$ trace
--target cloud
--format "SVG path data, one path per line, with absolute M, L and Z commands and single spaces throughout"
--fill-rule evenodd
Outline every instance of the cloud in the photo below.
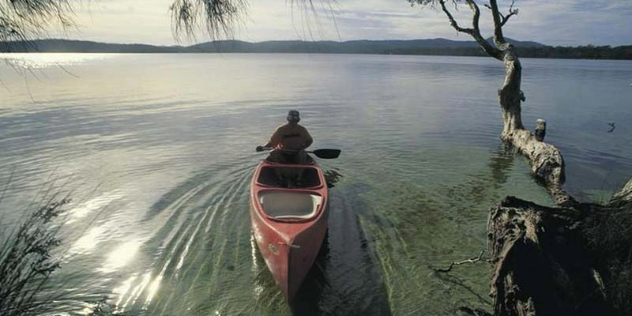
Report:
M 335 15 L 335 25 L 331 19 L 309 19 L 309 12 L 285 5 L 285 1 L 267 0 L 257 0 L 258 5 L 251 10 L 251 23 L 248 28 L 248 32 L 241 32 L 240 36 L 256 40 L 275 39 L 356 39 L 403 39 L 443 37 L 453 39 L 470 39 L 464 34 L 458 34 L 449 24 L 443 13 L 430 7 L 410 6 L 406 0 L 339 0 L 334 7 Z M 517 2 L 521 13 L 511 19 L 505 28 L 505 35 L 520 40 L 533 40 L 553 45 L 621 45 L 632 44 L 632 18 L 632 1 L 592 0 L 533 0 Z M 490 11 L 481 6 L 481 26 L 484 37 L 492 36 L 493 32 Z M 463 27 L 471 24 L 471 11 L 465 6 L 453 13 Z M 261 18 L 269 13 L 266 9 L 269 6 L 274 7 L 274 19 Z M 318 7 L 321 18 L 330 7 Z M 266 34 L 265 30 L 276 24 L 275 31 Z M 501 1 L 501 8 L 508 10 L 508 4 Z
M 440 37 L 465 40 L 470 38 L 464 34 L 458 34 L 449 24 L 443 13 L 428 7 L 412 6 L 405 0 L 339 0 L 335 2 L 313 1 L 313 8 L 298 0 L 291 1 L 277 0 L 250 0 L 248 15 L 235 31 L 235 38 L 250 41 L 301 39 L 310 40 L 395 39 L 432 38 Z M 584 44 L 611 45 L 632 45 L 632 1 L 592 0 L 526 0 L 516 3 L 521 12 L 505 26 L 505 35 L 520 40 L 533 40 L 553 45 L 580 45 Z M 173 0 L 140 1 L 136 0 L 110 0 L 85 3 L 76 11 L 80 32 L 71 32 L 67 37 L 88 39 L 112 42 L 139 42 L 157 44 L 175 44 L 171 31 L 171 23 L 168 8 Z M 491 15 L 482 5 L 481 27 L 485 37 L 492 36 Z M 463 27 L 471 24 L 471 12 L 465 5 L 453 13 Z M 508 8 L 508 1 L 501 1 L 504 11 Z
M 519 15 L 507 25 L 507 31 L 517 34 L 515 38 L 527 38 L 553 45 L 581 45 L 586 44 L 609 45 L 632 45 L 632 32 L 627 31 L 632 29 L 632 2 L 624 1 L 618 2 L 599 0 L 588 1 L 572 0 L 547 1 L 542 0 L 525 2 L 529 5 L 521 9 Z

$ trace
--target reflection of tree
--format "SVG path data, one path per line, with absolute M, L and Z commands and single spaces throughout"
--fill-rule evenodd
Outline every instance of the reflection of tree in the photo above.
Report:
M 442 291 L 435 291 L 425 298 L 431 306 L 433 301 L 442 301 L 445 307 L 456 299 L 468 305 L 477 305 L 481 308 L 490 308 L 490 299 L 486 297 L 486 287 L 482 276 L 488 264 L 482 263 L 473 268 L 461 267 L 447 276 L 439 276 L 440 286 L 436 280 L 428 279 L 428 265 L 443 266 L 475 254 L 485 247 L 484 225 L 487 211 L 500 197 L 500 190 L 509 178 L 516 154 L 509 146 L 501 145 L 497 150 L 490 152 L 484 167 L 467 176 L 463 181 L 454 185 L 440 185 L 436 191 L 430 193 L 427 187 L 413 183 L 404 183 L 388 186 L 385 192 L 363 192 L 363 196 L 368 196 L 370 206 L 361 215 L 363 229 L 369 234 L 370 246 L 375 253 L 384 275 L 387 288 L 398 288 L 389 292 L 390 301 L 396 305 L 400 313 L 412 312 L 417 306 L 409 303 L 411 292 L 425 291 L 428 286 L 445 288 L 446 297 Z M 399 306 L 403 302 L 409 306 Z
M 338 169 L 332 169 L 328 170 L 324 170 L 324 175 L 328 188 L 333 188 L 335 185 L 343 176 L 342 174 L 338 172 Z
M 312 268 L 303 283 L 291 307 L 294 315 L 301 316 L 305 315 L 360 316 L 387 316 L 391 315 L 388 296 L 382 273 L 376 260 L 377 254 L 372 252 L 376 249 L 366 246 L 371 242 L 365 232 L 360 220 L 360 214 L 367 214 L 369 206 L 356 193 L 356 188 L 346 186 L 336 190 L 330 194 L 330 207 L 329 230 L 320 252 Z
M 479 173 L 472 175 L 467 182 L 447 188 L 446 195 L 451 199 L 464 203 L 465 205 L 469 204 L 473 207 L 482 202 L 487 201 L 494 201 L 501 197 L 495 192 L 503 187 L 509 177 L 509 172 L 512 167 L 517 152 L 509 145 L 505 144 L 501 144 L 497 150 L 491 153 L 487 165 L 490 169 L 480 171 Z
M 508 178 L 508 172 L 511 168 L 513 164 L 515 157 L 516 151 L 510 146 L 503 143 L 497 151 L 491 156 L 488 164 L 494 181 L 492 183 L 495 189 L 499 189 L 503 184 L 505 184 Z

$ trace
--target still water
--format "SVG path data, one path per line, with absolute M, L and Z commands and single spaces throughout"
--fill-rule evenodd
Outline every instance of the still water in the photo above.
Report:
M 63 231 L 64 264 L 53 278 L 75 302 L 64 309 L 74 315 L 103 297 L 119 311 L 156 315 L 447 315 L 462 305 L 489 309 L 489 267 L 484 263 L 457 267 L 448 275 L 435 274 L 430 268 L 476 256 L 486 245 L 485 227 L 488 209 L 508 194 L 549 205 L 553 203 L 544 189 L 532 180 L 526 160 L 503 147 L 499 141 L 501 126 L 496 94 L 505 73 L 501 63 L 489 58 L 345 55 L 226 55 L 0 54 L 0 183 L 6 195 L 0 206 L 4 229 L 17 221 L 29 202 L 57 192 L 73 197 Z M 632 174 L 632 61 L 524 60 L 523 89 L 527 97 L 522 118 L 529 127 L 540 117 L 548 121 L 547 140 L 562 149 L 567 167 L 567 189 L 583 200 L 604 200 Z M 248 212 L 248 189 L 254 166 L 265 156 L 253 152 L 283 120 L 288 109 L 297 109 L 315 141 L 312 148 L 340 148 L 344 152 L 338 160 L 319 161 L 325 170 L 342 175 L 332 189 L 328 238 L 293 307 L 285 304 L 252 240 Z M 617 125 L 610 134 L 609 121 Z

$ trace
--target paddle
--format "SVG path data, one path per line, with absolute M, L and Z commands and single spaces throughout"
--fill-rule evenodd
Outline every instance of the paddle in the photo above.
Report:
M 316 149 L 318 150 L 310 151 L 306 151 L 307 153 L 311 153 L 318 157 L 322 159 L 333 159 L 338 158 L 342 150 L 338 149 Z
M 318 150 L 310 151 L 306 151 L 306 153 L 310 153 L 315 155 L 317 157 L 323 159 L 333 159 L 338 158 L 342 150 L 338 149 L 316 149 Z M 262 151 L 265 150 L 272 150 L 275 148 L 269 147 L 262 147 Z M 292 151 L 290 150 L 284 150 L 287 151 Z

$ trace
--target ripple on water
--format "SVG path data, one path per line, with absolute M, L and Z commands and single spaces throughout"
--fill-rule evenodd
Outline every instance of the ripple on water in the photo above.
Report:
M 47 79 L 27 80 L 0 65 L 9 94 L 0 94 L 0 165 L 0 183 L 12 179 L 3 204 L 8 211 L 39 193 L 49 177 L 70 184 L 75 203 L 69 212 L 64 239 L 70 241 L 68 258 L 53 279 L 67 285 L 79 308 L 106 295 L 119 311 L 144 311 L 148 315 L 446 315 L 460 305 L 488 308 L 488 270 L 483 264 L 455 270 L 450 276 L 437 276 L 428 268 L 475 256 L 485 247 L 485 222 L 489 208 L 507 195 L 515 195 L 544 204 L 551 203 L 548 193 L 532 181 L 526 161 L 499 147 L 500 125 L 496 91 L 502 79 L 503 65 L 490 59 L 416 56 L 226 55 L 182 55 L 43 56 L 38 62 Z M 343 148 L 341 158 L 320 164 L 343 175 L 331 190 L 331 215 L 327 240 L 294 305 L 286 305 L 251 238 L 248 210 L 249 182 L 260 155 L 253 153 L 254 146 L 264 143 L 290 107 L 301 110 L 303 122 L 315 138 L 314 148 Z M 525 123 L 545 114 L 550 124 L 548 140 L 562 148 L 566 158 L 569 183 L 580 183 L 570 189 L 575 192 L 595 186 L 595 180 L 617 169 L 616 178 L 632 171 L 630 137 L 624 122 L 632 120 L 627 104 L 632 89 L 621 90 L 621 79 L 632 74 L 627 63 L 604 64 L 581 61 L 525 60 L 524 89 L 529 100 L 523 109 Z M 617 131 L 606 135 L 600 120 L 606 117 L 617 119 Z M 60 63 L 75 76 L 60 72 L 54 63 Z M 617 183 L 606 184 L 603 190 L 613 190 Z

